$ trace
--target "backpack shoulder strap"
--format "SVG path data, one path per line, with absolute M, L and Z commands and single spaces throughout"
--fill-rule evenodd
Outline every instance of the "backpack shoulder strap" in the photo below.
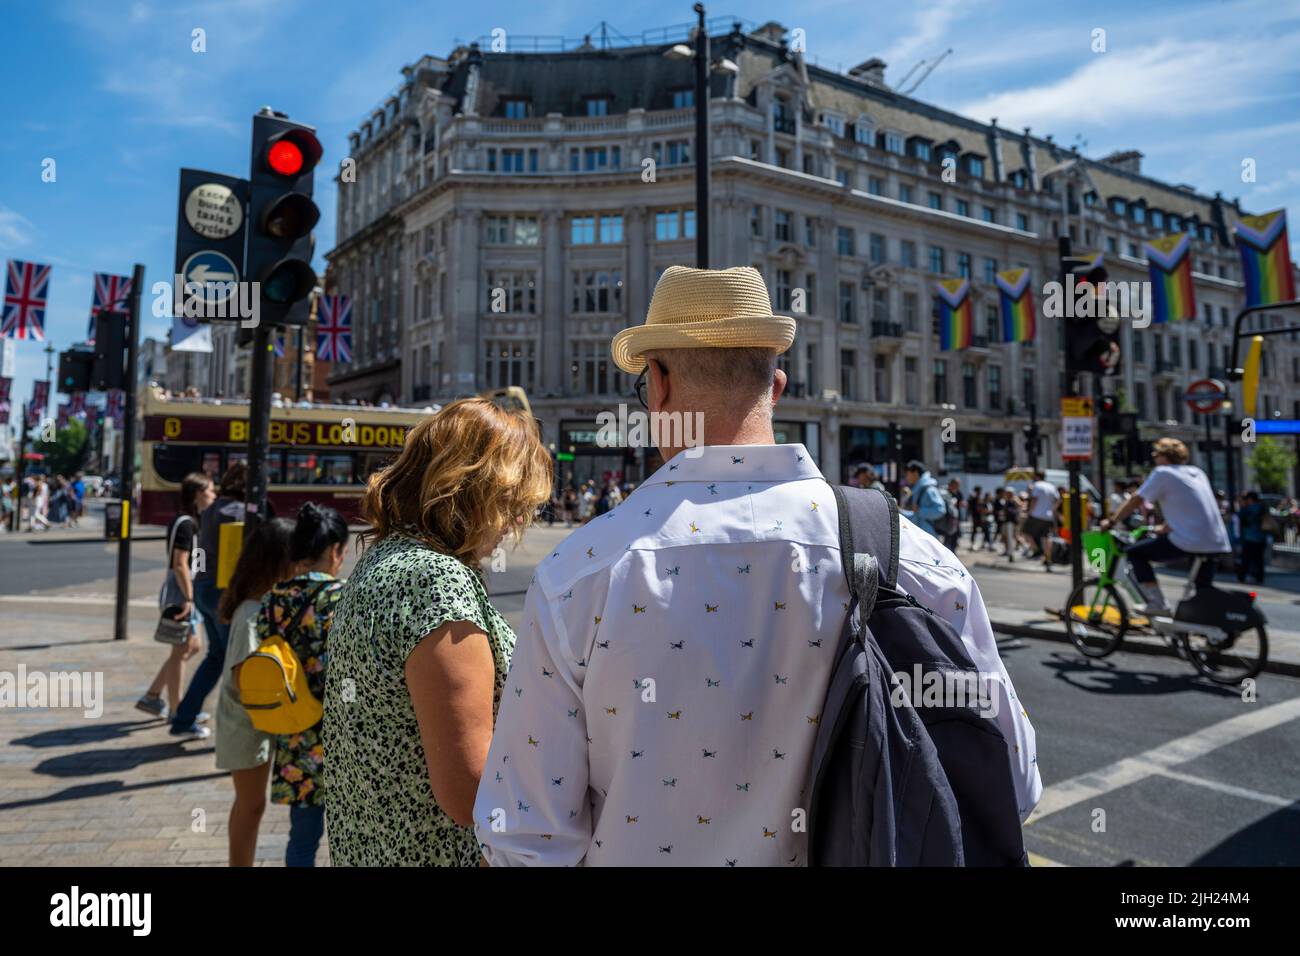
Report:
M 314 606 L 318 596 L 331 581 L 319 582 L 309 590 L 308 595 L 286 627 L 279 632 L 279 636 L 286 640 L 290 640 L 289 636 L 296 628 L 308 609 Z
M 878 568 L 879 584 L 893 590 L 897 580 L 899 537 L 899 513 L 896 500 L 884 491 L 837 485 L 832 485 L 839 513 L 840 546 L 844 570 L 852 588 L 855 583 L 854 555 L 868 555 L 874 558 Z M 855 596 L 860 599 L 864 596 L 855 592 Z

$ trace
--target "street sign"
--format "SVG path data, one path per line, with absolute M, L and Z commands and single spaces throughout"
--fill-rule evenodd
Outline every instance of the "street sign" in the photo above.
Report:
M 1087 461 L 1093 457 L 1093 439 L 1095 427 L 1092 399 L 1084 397 L 1062 397 L 1061 402 L 1062 428 L 1062 458 L 1067 461 L 1074 460 Z
M 233 293 L 240 277 L 238 268 L 230 258 L 220 252 L 213 250 L 202 250 L 191 255 L 183 264 L 181 270 L 182 282 L 187 287 L 192 283 L 203 287 L 204 291 L 203 297 L 206 304 L 212 306 L 225 302 Z
M 244 216 L 241 202 L 235 191 L 225 184 L 213 182 L 203 182 L 193 187 L 185 199 L 184 212 L 187 223 L 196 234 L 206 239 L 226 239 L 236 234 L 241 228 Z
M 1202 379 L 1191 384 L 1184 396 L 1185 401 L 1192 411 L 1201 414 L 1212 414 L 1220 409 L 1226 397 L 1227 391 L 1226 385 L 1221 381 L 1213 379 Z

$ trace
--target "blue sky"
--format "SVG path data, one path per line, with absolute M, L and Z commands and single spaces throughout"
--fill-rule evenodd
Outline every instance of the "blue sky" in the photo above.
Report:
M 398 83 L 402 65 L 502 27 L 512 34 L 582 36 L 604 20 L 626 36 L 691 20 L 690 3 L 486 0 L 476 4 L 278 0 L 8 0 L 0 48 L 0 256 L 54 264 L 46 336 L 59 350 L 84 336 L 95 270 L 129 274 L 134 261 L 145 263 L 148 283 L 167 278 L 172 270 L 178 168 L 188 166 L 246 175 L 251 114 L 265 103 L 318 127 L 326 152 L 323 167 L 334 168 L 346 151 L 346 133 Z M 896 81 L 918 61 L 954 49 L 916 94 L 935 104 L 1015 129 L 1028 125 L 1094 157 L 1119 148 L 1140 148 L 1150 174 L 1240 199 L 1250 211 L 1300 207 L 1300 6 L 1275 0 L 1055 3 L 1038 0 L 938 0 L 909 3 L 868 0 L 757 1 L 727 6 L 709 4 L 710 17 L 737 14 L 757 23 L 770 19 L 806 31 L 808 54 L 824 65 L 847 67 L 876 55 L 887 61 L 887 79 Z M 40 343 L 20 342 L 14 396 L 25 401 L 46 360 Z M 317 233 L 317 257 L 334 243 L 334 185 L 318 174 L 317 201 L 325 213 Z M 168 320 L 149 317 L 144 335 L 164 336 Z M 1256 160 L 1257 182 L 1241 182 L 1242 159 Z M 191 52 L 191 30 L 205 30 L 207 53 Z M 57 161 L 57 181 L 41 182 L 42 161 Z M 1105 29 L 1106 52 L 1093 52 L 1093 30 Z M 1292 223 L 1293 259 L 1300 248 L 1300 228 Z

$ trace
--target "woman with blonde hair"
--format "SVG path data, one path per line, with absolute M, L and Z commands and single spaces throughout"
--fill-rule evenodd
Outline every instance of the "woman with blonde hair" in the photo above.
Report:
M 342 591 L 334 617 L 326 682 L 324 727 L 326 816 L 332 864 L 477 866 L 481 856 L 473 829 L 472 811 L 515 638 L 510 626 L 489 601 L 479 565 L 508 534 L 521 535 L 551 492 L 552 464 L 532 418 L 475 397 L 453 402 L 411 430 L 398 460 L 371 477 L 361 511 L 372 528 L 361 536 L 370 543 Z

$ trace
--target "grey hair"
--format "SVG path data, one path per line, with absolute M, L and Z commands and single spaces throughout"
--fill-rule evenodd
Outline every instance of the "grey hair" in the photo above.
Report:
M 773 349 L 760 347 L 732 348 L 703 347 L 650 350 L 645 355 L 666 367 L 689 394 L 705 393 L 729 396 L 729 404 L 757 400 L 771 391 L 778 357 Z

